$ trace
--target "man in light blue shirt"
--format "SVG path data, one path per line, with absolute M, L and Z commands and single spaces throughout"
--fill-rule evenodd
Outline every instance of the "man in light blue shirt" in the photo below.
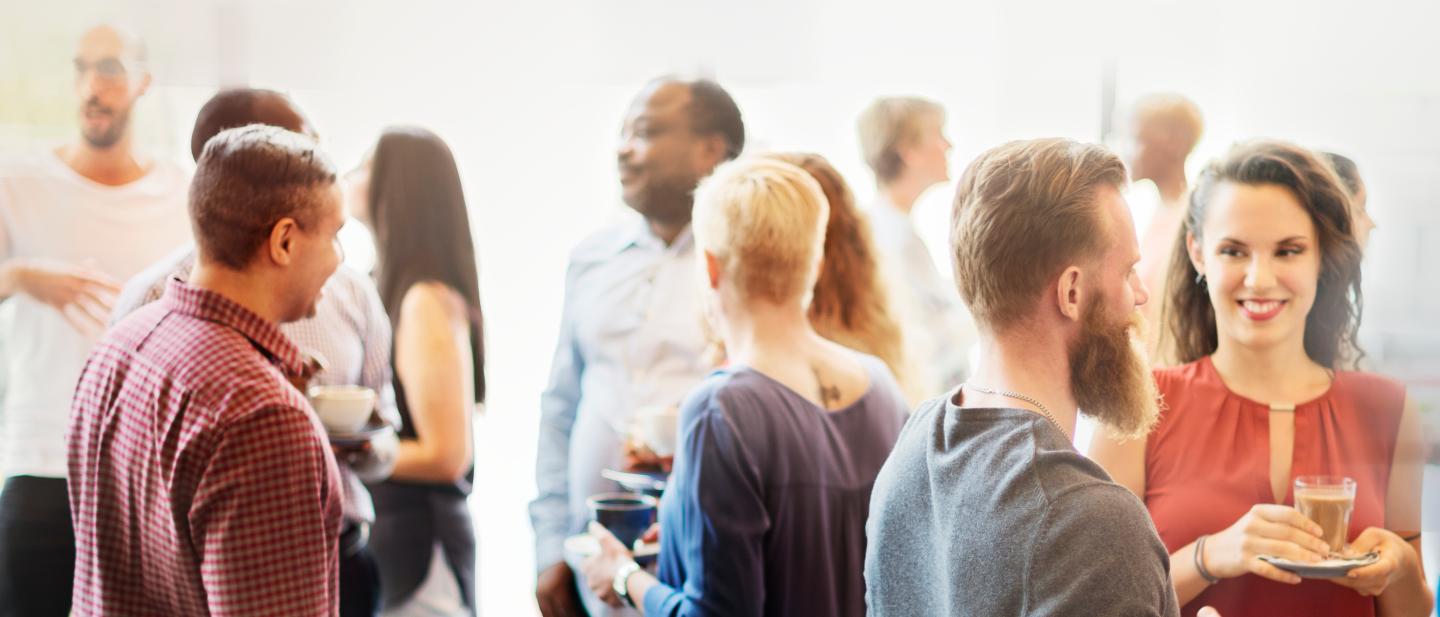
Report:
M 650 82 L 637 96 L 626 115 L 617 155 L 624 202 L 641 216 L 593 235 L 572 251 L 568 268 L 560 333 L 548 386 L 543 395 L 537 461 L 538 496 L 529 508 L 536 536 L 537 602 L 544 617 L 584 615 L 573 565 L 566 562 L 563 547 L 565 537 L 582 532 L 588 517 L 584 499 L 593 494 L 613 490 L 614 484 L 600 477 L 602 469 L 621 466 L 623 437 L 633 412 L 644 407 L 678 405 L 710 368 L 703 358 L 706 342 L 701 327 L 698 272 L 690 229 L 694 188 L 718 165 L 739 155 L 744 145 L 744 128 L 738 107 L 726 91 L 713 81 L 664 78 Z M 621 615 L 591 596 L 583 600 L 592 615 Z

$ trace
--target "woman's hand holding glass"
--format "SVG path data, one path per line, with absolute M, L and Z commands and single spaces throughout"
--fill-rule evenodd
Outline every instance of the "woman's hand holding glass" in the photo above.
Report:
M 1202 557 L 1207 570 L 1214 576 L 1222 579 L 1236 577 L 1250 573 L 1283 583 L 1297 584 L 1302 580 L 1299 576 L 1258 559 L 1259 555 L 1271 555 L 1298 562 L 1317 562 L 1325 559 L 1329 552 L 1329 547 L 1321 538 L 1322 528 L 1292 507 L 1273 504 L 1257 504 L 1231 526 L 1207 538 Z

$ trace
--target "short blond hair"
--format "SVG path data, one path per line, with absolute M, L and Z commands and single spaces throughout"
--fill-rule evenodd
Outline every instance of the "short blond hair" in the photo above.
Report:
M 917 97 L 883 97 L 875 100 L 863 110 L 858 120 L 859 141 L 864 159 L 875 174 L 878 181 L 883 183 L 892 181 L 900 175 L 904 165 L 898 152 L 901 147 L 910 145 L 921 139 L 926 128 L 926 121 L 933 118 L 944 122 L 944 107 L 933 101 Z
M 1177 156 L 1189 156 L 1204 134 L 1204 121 L 1202 113 L 1197 105 L 1188 98 L 1180 94 L 1171 92 L 1161 92 L 1144 95 L 1132 104 L 1131 114 L 1134 119 L 1140 122 L 1152 125 L 1172 141 Z
M 708 252 L 721 260 L 725 272 L 731 275 L 742 298 L 783 302 L 809 293 L 815 284 L 829 211 L 827 200 L 818 182 L 800 167 L 771 158 L 747 158 L 722 164 L 696 189 L 693 219 L 693 231 L 698 253 Z
M 958 186 L 952 213 L 951 246 L 954 271 L 960 293 L 980 327 L 997 333 L 1024 321 L 1030 315 L 1040 294 L 1066 267 L 1100 254 L 1116 233 L 1101 219 L 1096 190 L 1105 186 L 1123 188 L 1126 178 L 1125 166 L 1116 155 L 1102 147 L 1059 138 L 1009 142 L 984 152 L 968 166 Z

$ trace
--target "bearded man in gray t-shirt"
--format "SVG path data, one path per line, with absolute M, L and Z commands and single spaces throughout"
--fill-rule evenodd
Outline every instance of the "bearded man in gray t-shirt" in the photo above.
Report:
M 1127 173 L 1117 156 L 1098 146 L 1055 139 L 1008 143 L 985 152 L 966 171 L 955 198 L 952 222 L 952 257 L 959 290 L 979 325 L 981 354 L 968 382 L 921 406 L 909 420 L 877 480 L 867 526 L 866 597 L 870 616 L 1108 615 L 1173 617 L 1179 615 L 1166 552 L 1142 503 L 1071 446 L 1077 413 L 1085 413 L 1118 434 L 1140 435 L 1149 430 L 1158 414 L 1155 390 L 1145 361 L 1134 344 L 1139 312 L 1148 295 L 1133 269 L 1140 257 L 1133 222 L 1120 192 Z

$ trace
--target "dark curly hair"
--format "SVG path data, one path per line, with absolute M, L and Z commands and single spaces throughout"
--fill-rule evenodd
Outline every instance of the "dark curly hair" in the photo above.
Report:
M 1221 159 L 1211 162 L 1201 174 L 1192 193 L 1170 268 L 1164 321 L 1175 342 L 1179 361 L 1188 363 L 1213 353 L 1219 344 L 1215 313 L 1205 285 L 1197 283 L 1197 272 L 1189 256 L 1184 239 L 1188 233 L 1200 240 L 1206 214 L 1218 187 L 1226 183 L 1281 186 L 1289 190 L 1309 215 L 1317 230 L 1321 262 L 1315 302 L 1306 320 L 1303 345 L 1310 359 L 1333 370 L 1346 362 L 1357 362 L 1363 356 L 1356 339 L 1362 311 L 1361 270 L 1361 251 L 1354 235 L 1349 210 L 1349 194 L 1331 166 L 1312 151 L 1286 142 L 1260 140 L 1236 145 Z

